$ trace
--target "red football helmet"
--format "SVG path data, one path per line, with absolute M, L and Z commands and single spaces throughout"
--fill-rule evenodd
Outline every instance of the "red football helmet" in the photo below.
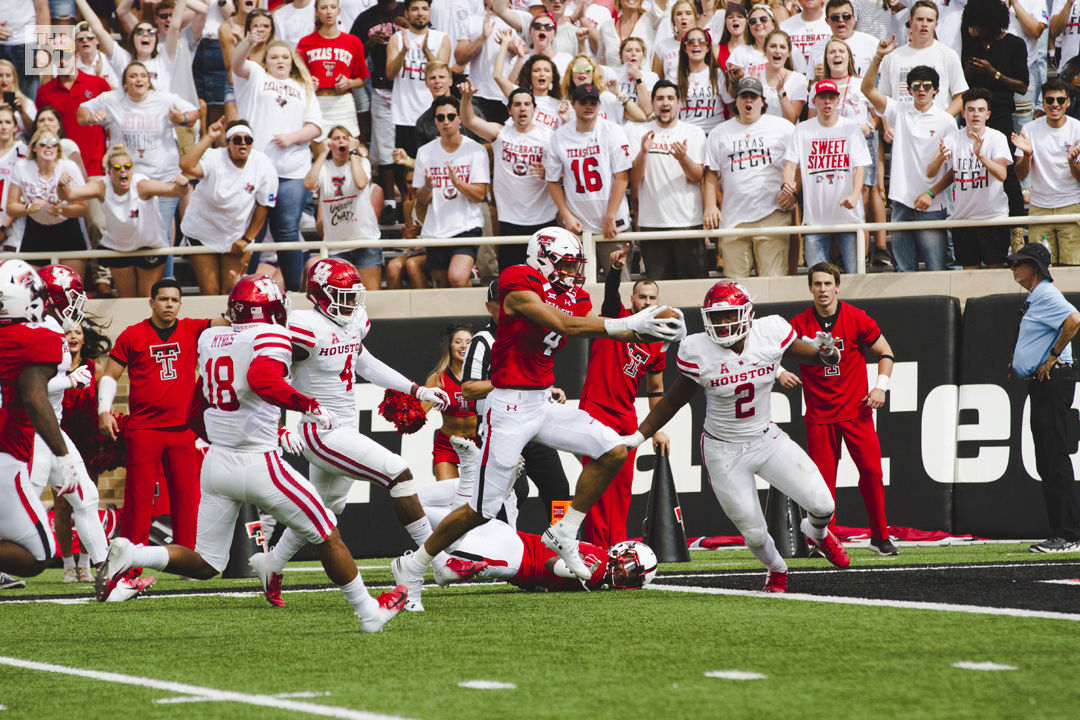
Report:
M 255 323 L 277 324 L 286 327 L 288 322 L 289 300 L 279 285 L 267 275 L 257 274 L 243 277 L 236 283 L 229 295 L 227 305 L 227 316 L 233 325 L 241 325 Z
M 528 241 L 526 253 L 526 264 L 538 270 L 553 285 L 565 289 L 583 285 L 585 280 L 584 274 L 586 261 L 580 239 L 572 232 L 556 226 L 550 226 L 537 231 Z
M 364 306 L 366 291 L 362 283 L 359 273 L 353 264 L 340 258 L 324 258 L 313 264 L 308 271 L 306 295 L 320 312 L 339 325 L 346 326 L 358 320 L 360 315 L 355 310 Z
M 54 311 L 59 318 L 64 329 L 68 330 L 80 324 L 84 317 L 84 306 L 87 299 L 82 281 L 78 273 L 63 265 L 47 265 L 37 272 L 45 284 L 47 293 L 46 309 Z
M 749 333 L 754 315 L 753 304 L 748 292 L 740 283 L 730 280 L 722 280 L 713 285 L 707 293 L 701 309 L 704 326 L 710 338 L 722 346 L 730 347 L 743 338 Z M 724 316 L 733 312 L 737 313 L 733 318 Z

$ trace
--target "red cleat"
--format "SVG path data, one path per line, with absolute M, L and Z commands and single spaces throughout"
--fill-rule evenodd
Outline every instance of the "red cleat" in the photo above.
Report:
M 841 568 L 845 568 L 849 566 L 851 561 L 849 556 L 834 534 L 830 530 L 826 530 L 826 536 L 820 540 L 815 540 L 808 536 L 807 539 L 808 544 L 817 548 L 832 565 Z
M 249 558 L 249 563 L 255 571 L 267 600 L 273 607 L 283 607 L 285 604 L 281 595 L 281 589 L 282 575 L 271 570 L 268 565 L 269 555 L 265 553 L 256 553 Z
M 356 616 L 361 622 L 361 632 L 378 632 L 391 620 L 398 615 L 405 606 L 408 596 L 408 590 L 405 585 L 400 584 L 391 590 L 378 596 L 377 600 L 378 608 L 372 617 L 364 617 L 356 612 Z
M 471 561 L 451 556 L 444 565 L 433 563 L 432 565 L 435 579 L 438 585 L 442 586 L 472 578 L 490 565 L 487 561 Z
M 787 581 L 788 575 L 787 571 L 781 572 L 768 571 L 766 581 L 762 592 L 783 593 L 787 593 Z

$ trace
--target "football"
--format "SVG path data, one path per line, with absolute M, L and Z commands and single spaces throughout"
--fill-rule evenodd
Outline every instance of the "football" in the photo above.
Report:
M 655 314 L 655 318 L 663 319 L 664 318 L 674 318 L 678 317 L 678 313 L 676 309 L 671 307 L 666 307 Z M 662 338 L 646 334 L 639 333 L 638 336 L 640 342 L 650 343 L 653 342 L 668 342 Z

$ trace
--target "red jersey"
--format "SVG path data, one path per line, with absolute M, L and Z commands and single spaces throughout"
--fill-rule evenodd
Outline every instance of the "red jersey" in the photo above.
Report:
M 540 535 L 517 532 L 524 546 L 524 551 L 519 571 L 510 582 L 514 585 L 525 589 L 558 591 L 581 590 L 582 586 L 580 580 L 558 577 L 546 567 L 547 560 L 558 557 L 556 553 L 545 546 Z M 579 554 L 587 566 L 598 565 L 587 585 L 591 588 L 602 584 L 606 576 L 607 566 L 607 551 L 599 546 L 586 543 L 579 543 Z
M 554 385 L 553 360 L 555 353 L 565 345 L 566 339 L 557 333 L 534 323 L 520 315 L 507 315 L 502 308 L 502 303 L 510 292 L 529 291 L 537 294 L 543 302 L 570 316 L 580 317 L 588 314 L 593 307 L 588 293 L 580 288 L 559 292 L 535 269 L 526 265 L 516 265 L 507 268 L 500 274 L 498 282 L 500 309 L 496 339 L 491 353 L 492 381 L 495 388 L 544 388 Z
M 461 381 L 453 375 L 451 371 L 448 369 L 443 372 L 440 385 L 450 399 L 451 405 L 441 414 L 454 417 L 472 417 L 476 415 L 475 402 L 464 398 L 461 388 Z
M 586 375 L 580 400 L 581 406 L 587 402 L 600 406 L 612 413 L 636 418 L 634 403 L 644 373 L 657 373 L 665 370 L 665 356 L 662 342 L 646 343 L 627 343 L 605 338 L 597 338 L 592 341 Z M 631 313 L 623 306 L 617 317 L 628 317 Z
M 186 415 L 197 380 L 197 344 L 200 334 L 209 327 L 209 319 L 180 319 L 170 328 L 164 330 L 155 327 L 148 319 L 127 328 L 120 334 L 110 354 L 111 358 L 127 367 L 130 385 L 129 394 L 130 419 L 128 427 L 135 429 L 162 429 L 187 427 Z
M 321 36 L 317 31 L 302 38 L 297 44 L 297 52 L 305 62 L 316 85 L 316 89 L 334 89 L 337 78 L 341 75 L 351 79 L 369 77 L 363 45 L 359 38 L 344 32 L 332 39 Z
M 100 125 L 80 125 L 77 119 L 77 109 L 83 103 L 103 93 L 111 91 L 111 87 L 105 79 L 78 70 L 75 82 L 70 89 L 66 88 L 57 77 L 38 88 L 35 100 L 36 107 L 53 106 L 57 111 L 66 135 L 79 146 L 81 158 L 89 176 L 102 175 L 102 161 L 106 148 L 106 130 Z
M 845 421 L 872 414 L 872 410 L 861 401 L 869 391 L 865 360 L 861 350 L 870 346 L 882 335 L 877 323 L 861 310 L 845 302 L 839 302 L 835 319 L 831 332 L 841 353 L 841 362 L 836 366 L 801 365 L 800 370 L 806 411 L 804 417 L 806 421 L 819 423 Z M 824 328 L 812 306 L 791 320 L 791 325 L 801 337 L 812 338 Z
M 56 368 L 62 361 L 65 341 L 64 336 L 41 324 L 24 322 L 0 325 L 0 393 L 2 400 L 0 407 L 0 451 L 11 455 L 23 462 L 29 462 L 33 452 L 35 431 L 26 412 L 18 386 L 19 377 L 25 367 L 34 364 L 52 365 L 53 375 Z

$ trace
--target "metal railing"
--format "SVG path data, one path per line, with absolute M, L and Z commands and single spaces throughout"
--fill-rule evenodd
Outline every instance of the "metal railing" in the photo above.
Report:
M 1022 226 L 1080 223 L 1080 214 L 1006 217 L 980 220 L 941 220 L 894 222 L 870 222 L 849 224 L 751 227 L 704 230 L 684 230 L 620 233 L 612 240 L 617 242 L 774 235 L 841 233 L 855 233 L 856 239 L 857 273 L 866 273 L 865 258 L 867 246 L 867 234 L 881 230 L 890 231 L 936 229 L 961 227 Z M 302 249 L 318 253 L 323 258 L 334 252 L 359 248 L 424 246 L 429 247 L 459 246 L 465 241 L 472 245 L 497 245 L 523 243 L 529 240 L 527 235 L 456 238 L 416 238 L 403 242 L 400 238 L 341 241 L 268 242 L 258 244 L 258 251 Z M 0 260 L 16 257 L 32 261 L 43 260 L 57 264 L 61 258 L 88 259 L 107 257 L 132 257 L 207 254 L 206 247 L 181 246 L 141 250 L 124 253 L 104 249 L 72 251 L 26 252 L 0 252 Z M 586 231 L 581 236 L 589 267 L 597 267 L 596 243 L 605 241 L 601 235 Z

